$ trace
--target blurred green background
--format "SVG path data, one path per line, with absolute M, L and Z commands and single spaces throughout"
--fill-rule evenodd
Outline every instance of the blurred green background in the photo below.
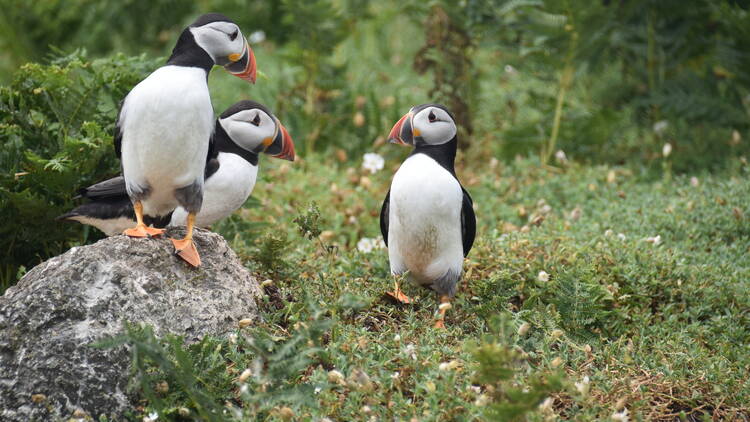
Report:
M 182 29 L 202 13 L 216 10 L 235 20 L 252 43 L 261 75 L 254 87 L 217 69 L 209 78 L 216 113 L 240 99 L 251 98 L 270 106 L 289 129 L 302 159 L 313 154 L 333 154 L 341 163 L 360 159 L 362 153 L 374 150 L 389 156 L 405 152 L 379 148 L 392 124 L 413 105 L 432 101 L 445 103 L 459 119 L 463 161 L 467 166 L 534 155 L 542 165 L 556 165 L 555 152 L 580 163 L 628 165 L 645 178 L 661 174 L 665 167 L 676 173 L 721 170 L 734 157 L 747 155 L 750 101 L 750 19 L 747 2 L 728 0 L 597 0 L 489 0 L 433 1 L 292 0 L 272 1 L 213 0 L 197 1 L 29 1 L 1 0 L 0 11 L 0 217 L 7 222 L 0 229 L 1 283 L 7 287 L 28 267 L 75 244 L 90 240 L 89 232 L 72 225 L 57 225 L 52 219 L 71 207 L 74 190 L 115 174 L 119 167 L 112 150 L 111 133 L 119 102 L 131 87 L 164 61 Z

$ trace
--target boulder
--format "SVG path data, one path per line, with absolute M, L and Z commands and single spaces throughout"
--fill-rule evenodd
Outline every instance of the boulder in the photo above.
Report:
M 158 335 L 169 333 L 185 336 L 186 341 L 196 341 L 206 335 L 222 336 L 237 330 L 238 320 L 259 318 L 256 300 L 261 291 L 256 279 L 248 272 L 221 236 L 204 230 L 196 230 L 195 240 L 202 259 L 202 266 L 195 270 L 173 255 L 173 247 L 166 237 L 155 239 L 131 239 L 124 236 L 109 237 L 91 245 L 76 247 L 35 267 L 0 298 L 0 421 L 55 420 L 83 412 L 97 420 L 101 414 L 114 418 L 133 407 L 133 396 L 126 390 L 130 357 L 126 348 L 104 349 L 91 347 L 92 343 L 121 333 L 125 321 L 150 324 Z M 167 235 L 182 238 L 184 228 L 172 228 Z

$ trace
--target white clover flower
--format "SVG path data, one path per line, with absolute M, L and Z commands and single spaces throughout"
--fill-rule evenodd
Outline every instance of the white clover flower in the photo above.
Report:
M 576 389 L 581 395 L 586 396 L 588 395 L 590 384 L 590 380 L 588 376 L 584 376 L 584 377 L 581 382 L 575 382 L 575 387 Z
M 400 342 L 401 340 L 401 336 L 398 334 L 396 334 L 393 339 L 396 342 Z
M 314 394 L 319 394 L 322 390 L 322 388 L 320 387 L 315 387 L 314 392 Z
M 541 282 L 548 282 L 549 280 L 549 275 L 548 273 L 544 271 L 540 271 L 538 274 L 538 280 Z
M 625 241 L 627 239 L 626 235 L 625 235 L 622 233 L 618 233 L 617 235 L 618 239 L 622 240 L 620 241 Z
M 655 246 L 659 245 L 661 242 L 661 236 L 659 235 L 651 237 L 649 237 L 645 238 L 644 240 L 649 243 L 651 243 Z
M 365 153 L 363 157 L 363 162 L 362 167 L 367 170 L 372 174 L 373 174 L 384 168 L 384 158 L 376 153 Z
M 613 236 L 614 234 L 613 230 L 609 229 L 608 229 L 604 232 L 604 236 L 609 237 Z
M 566 154 L 563 150 L 559 150 L 555 153 L 555 157 L 558 162 L 562 164 L 567 163 L 568 160 Z
M 397 370 L 396 372 L 394 372 L 391 376 L 392 379 L 396 379 L 399 378 L 400 374 Z
M 699 185 L 699 179 L 696 177 L 694 176 L 690 178 L 690 185 L 693 187 L 698 187 Z
M 504 71 L 508 74 L 514 74 L 518 72 L 516 70 L 512 65 L 508 64 L 504 66 Z
M 611 419 L 614 421 L 619 422 L 628 422 L 629 420 L 629 413 L 626 407 L 620 412 L 616 412 L 611 415 Z
M 381 249 L 385 248 L 385 244 L 382 238 L 361 238 L 357 243 L 357 248 L 360 252 L 365 253 L 369 253 L 376 249 Z
M 670 155 L 672 151 L 672 147 L 671 143 L 665 143 L 662 150 L 662 155 L 663 153 L 664 158 L 666 158 Z
M 669 126 L 669 122 L 665 120 L 660 120 L 662 121 L 655 122 L 653 126 L 653 131 L 657 134 L 662 134 Z
M 265 41 L 266 37 L 266 33 L 262 30 L 258 30 L 251 33 L 248 37 L 248 42 L 251 44 L 256 44 Z
M 151 412 L 146 416 L 144 416 L 143 421 L 144 422 L 152 422 L 157 420 L 158 418 L 158 413 L 156 412 Z
M 409 356 L 415 361 L 417 360 L 416 349 L 414 345 L 410 343 L 405 346 L 403 351 L 404 353 L 405 354 Z

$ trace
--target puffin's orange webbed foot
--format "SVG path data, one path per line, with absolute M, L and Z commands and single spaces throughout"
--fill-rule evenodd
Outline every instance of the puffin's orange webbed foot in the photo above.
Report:
M 155 237 L 159 236 L 164 233 L 164 230 L 151 227 L 148 227 L 144 225 L 137 225 L 136 227 L 129 229 L 125 230 L 122 234 L 132 237 L 140 238 L 149 237 Z
M 181 258 L 189 264 L 194 267 L 199 267 L 201 264 L 200 256 L 199 255 L 194 242 L 189 237 L 184 239 L 170 239 L 175 247 L 175 253 Z
M 444 319 L 439 319 L 435 322 L 434 327 L 434 328 L 439 329 L 445 329 Z
M 399 289 L 392 292 L 386 292 L 386 295 L 390 298 L 394 300 L 399 303 L 406 304 L 411 304 L 413 303 L 413 299 L 412 299 L 406 295 Z

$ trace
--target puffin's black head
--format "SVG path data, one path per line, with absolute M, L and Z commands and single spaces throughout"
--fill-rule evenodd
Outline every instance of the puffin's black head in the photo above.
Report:
M 173 64 L 203 66 L 205 54 L 210 59 L 209 68 L 214 64 L 221 65 L 230 73 L 247 81 L 254 83 L 256 78 L 256 63 L 254 53 L 237 25 L 224 15 L 217 13 L 209 13 L 201 16 L 184 30 L 175 47 L 168 63 Z M 196 45 L 206 54 L 194 50 Z
M 390 132 L 388 138 L 390 142 L 405 145 L 421 146 L 424 145 L 439 145 L 444 144 L 450 141 L 456 136 L 457 130 L 454 119 L 452 115 L 444 105 L 429 103 L 412 107 L 409 112 L 402 117 L 394 126 Z
M 294 144 L 287 130 L 275 116 L 262 104 L 249 100 L 245 100 L 234 104 L 222 113 L 218 119 L 218 123 L 236 145 L 243 149 L 257 154 L 263 152 L 277 158 L 281 158 L 293 161 L 295 157 Z

